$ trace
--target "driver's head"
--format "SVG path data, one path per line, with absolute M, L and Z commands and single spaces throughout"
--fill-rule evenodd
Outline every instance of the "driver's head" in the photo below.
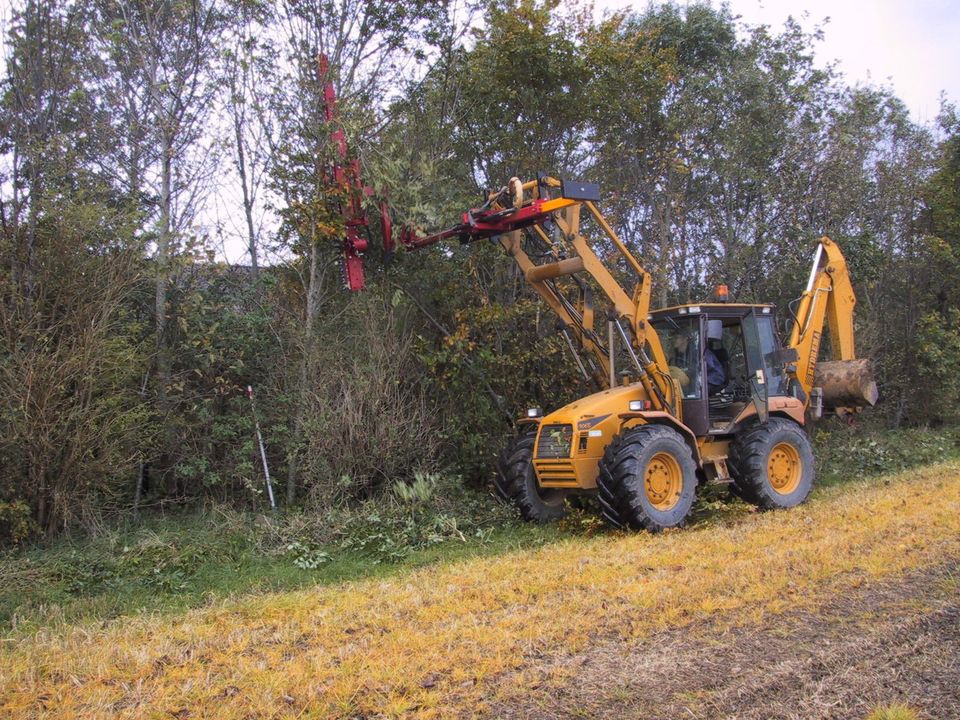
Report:
M 707 321 L 707 336 L 708 340 L 721 340 L 723 333 L 723 329 L 722 320 L 712 319 Z

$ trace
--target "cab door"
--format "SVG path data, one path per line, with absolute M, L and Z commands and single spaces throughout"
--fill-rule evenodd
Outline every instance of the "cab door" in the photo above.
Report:
M 758 417 L 761 423 L 766 423 L 769 417 L 769 392 L 768 375 L 764 360 L 764 353 L 755 309 L 742 318 L 742 326 L 747 367 L 749 373 L 748 380 L 751 397 L 756 409 Z

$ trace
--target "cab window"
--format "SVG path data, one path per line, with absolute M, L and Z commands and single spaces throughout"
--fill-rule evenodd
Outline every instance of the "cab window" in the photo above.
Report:
M 764 368 L 767 379 L 769 395 L 781 395 L 785 393 L 786 378 L 782 364 L 771 364 L 768 358 L 770 354 L 776 352 L 780 347 L 776 334 L 773 318 L 769 316 L 757 316 L 757 325 L 761 352 L 764 359 Z
M 700 343 L 700 324 L 699 317 L 679 317 L 660 320 L 653 324 L 659 337 L 668 362 L 670 374 L 678 381 L 684 399 L 697 399 L 701 397 L 702 370 L 702 357 Z

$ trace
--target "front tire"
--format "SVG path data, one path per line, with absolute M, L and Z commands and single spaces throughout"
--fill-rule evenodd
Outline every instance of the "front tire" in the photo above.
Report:
M 738 493 L 744 499 L 764 509 L 780 509 L 793 507 L 803 502 L 809 495 L 813 487 L 815 473 L 813 452 L 809 439 L 800 426 L 793 422 L 782 418 L 770 418 L 767 423 L 751 425 L 737 434 L 731 447 L 730 462 Z
M 538 484 L 533 465 L 533 452 L 536 439 L 536 425 L 523 431 L 507 448 L 502 455 L 497 465 L 497 472 L 494 482 L 498 496 L 504 501 L 514 505 L 525 521 L 543 523 L 559 520 L 566 515 L 565 503 L 566 491 L 558 489 L 542 488 Z
M 691 451 L 680 434 L 671 428 L 657 425 L 646 425 L 621 432 L 608 446 L 601 461 L 598 482 L 598 497 L 604 517 L 611 524 L 619 528 L 643 529 L 654 532 L 682 525 L 694 503 L 697 483 L 696 466 Z

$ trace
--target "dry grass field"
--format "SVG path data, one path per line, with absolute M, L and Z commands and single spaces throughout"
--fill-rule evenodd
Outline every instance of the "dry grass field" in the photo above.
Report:
M 442 565 L 391 577 L 220 602 L 178 615 L 143 616 L 50 629 L 0 643 L 0 716 L 15 718 L 122 717 L 126 718 L 447 717 L 864 717 L 874 706 L 904 702 L 924 717 L 960 717 L 958 611 L 960 543 L 960 462 L 954 461 L 871 481 L 828 488 L 792 512 L 758 513 L 665 534 L 610 534 L 577 538 L 536 549 Z

